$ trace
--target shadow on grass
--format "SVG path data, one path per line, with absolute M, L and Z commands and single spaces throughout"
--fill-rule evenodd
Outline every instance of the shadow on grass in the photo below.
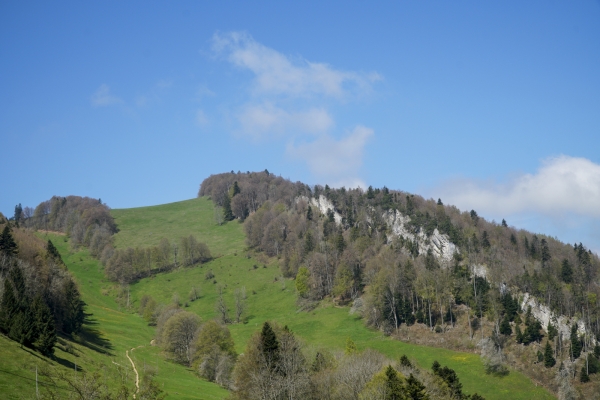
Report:
M 79 372 L 83 372 L 83 369 L 78 365 L 68 360 L 58 357 L 54 356 L 54 361 L 63 366 L 72 370 L 76 370 L 75 369 Z
M 102 354 L 111 355 L 115 355 L 110 351 L 115 348 L 108 339 L 104 338 L 100 331 L 94 327 L 99 323 L 94 319 L 92 318 L 92 314 L 86 314 L 84 322 L 80 331 L 75 339 L 77 343 Z

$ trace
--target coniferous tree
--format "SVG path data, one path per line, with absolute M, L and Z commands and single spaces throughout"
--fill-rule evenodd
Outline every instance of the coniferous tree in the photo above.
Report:
M 48 255 L 52 260 L 58 264 L 64 264 L 60 254 L 56 248 L 51 241 L 52 240 L 48 240 L 47 245 L 47 251 Z
M 16 226 L 19 227 L 19 225 L 22 219 L 22 215 L 23 211 L 21 204 L 19 202 L 19 204 L 15 206 L 14 218 Z
M 234 217 L 231 207 L 231 201 L 230 196 L 226 195 L 223 201 L 223 216 L 226 221 L 231 221 L 235 218 Z
M 401 381 L 396 370 L 389 364 L 385 371 L 385 379 L 386 393 L 385 400 L 404 400 L 404 389 Z
M 505 315 L 500 325 L 500 333 L 504 335 L 509 336 L 512 334 L 512 330 L 510 324 L 508 314 L 505 314 Z
M 428 398 L 425 386 L 418 380 L 414 377 L 412 372 L 406 380 L 406 392 L 408 399 L 413 400 L 427 400 Z
M 276 335 L 271 326 L 268 322 L 264 322 L 260 337 L 261 349 L 262 353 L 267 364 L 270 369 L 276 369 L 278 365 L 280 356 L 279 351 L 279 343 L 277 339 Z
M 541 252 L 542 266 L 546 266 L 548 262 L 551 258 L 551 255 L 546 239 L 542 239 L 541 242 Z
M 573 279 L 573 271 L 571 266 L 568 260 L 567 259 L 563 259 L 562 263 L 561 272 L 561 278 L 566 284 L 572 283 Z
M 482 247 L 487 249 L 491 247 L 491 243 L 490 243 L 487 231 L 484 230 L 482 235 L 482 239 L 481 241 Z
M 4 280 L 4 287 L 1 305 L 0 310 L 0 331 L 6 334 L 10 331 L 13 317 L 18 313 L 19 307 L 18 300 L 14 292 L 13 286 L 9 278 Z
M 84 303 L 81 299 L 81 297 L 76 285 L 70 278 L 65 284 L 64 293 L 66 303 L 65 306 L 65 320 L 63 326 L 63 330 L 65 334 L 77 333 L 80 329 L 84 320 L 84 310 L 83 312 Z
M 54 320 L 53 316 L 50 309 L 43 300 L 41 296 L 37 296 L 34 300 L 33 305 L 33 309 L 36 327 L 36 338 L 34 344 L 39 351 L 46 356 L 50 356 L 54 351 L 54 346 L 57 339 Z
M 582 344 L 580 338 L 578 337 L 577 330 L 577 324 L 573 324 L 571 331 L 570 339 L 571 343 L 571 354 L 574 360 L 578 358 L 579 358 L 580 355 L 582 350 Z
M 582 366 L 580 376 L 580 382 L 585 383 L 589 382 L 590 380 L 589 376 L 586 369 L 586 365 Z
M 312 209 L 310 205 L 308 205 L 308 207 L 306 217 L 307 220 L 311 221 L 313 217 L 313 214 Z
M 550 368 L 554 366 L 556 363 L 556 361 L 553 355 L 553 350 L 550 344 L 549 340 L 546 344 L 544 354 L 544 364 L 546 368 Z
M 374 191 L 372 186 L 369 186 L 368 190 L 367 191 L 367 199 L 373 199 L 375 196 Z
M 0 254 L 4 254 L 10 256 L 14 256 L 18 254 L 18 248 L 16 243 L 14 240 L 9 224 L 6 224 L 0 236 Z
M 503 220 L 502 218 L 502 223 L 500 224 L 504 227 L 508 227 L 507 223 L 504 218 Z

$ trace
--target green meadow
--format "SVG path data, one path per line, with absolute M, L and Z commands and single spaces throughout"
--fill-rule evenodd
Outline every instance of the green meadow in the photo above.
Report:
M 55 360 L 48 360 L 0 336 L 0 355 L 5 362 L 0 367 L 0 394 L 7 399 L 35 399 L 35 369 L 48 365 L 58 368 L 85 370 L 89 372 L 100 372 L 108 385 L 115 388 L 124 383 L 133 391 L 134 385 L 134 372 L 126 356 L 128 350 L 141 376 L 147 371 L 156 373 L 156 380 L 171 399 L 224 399 L 229 393 L 220 387 L 197 377 L 191 370 L 168 360 L 159 348 L 151 345 L 155 331 L 136 312 L 141 296 L 150 294 L 158 303 L 169 304 L 176 293 L 186 310 L 197 313 L 204 321 L 215 318 L 216 288 L 221 285 L 232 315 L 234 310 L 233 290 L 244 287 L 247 295 L 247 310 L 243 323 L 229 325 L 238 352 L 243 353 L 248 338 L 259 330 L 264 321 L 270 320 L 289 327 L 306 345 L 314 348 L 343 349 L 347 338 L 352 338 L 359 349 L 374 348 L 394 360 L 405 354 L 424 368 L 429 368 L 435 360 L 456 370 L 466 393 L 479 393 L 487 399 L 550 399 L 554 397 L 544 389 L 535 385 L 524 375 L 515 371 L 504 377 L 487 376 L 478 355 L 409 344 L 394 340 L 366 327 L 361 319 L 349 314 L 349 308 L 336 306 L 326 300 L 310 312 L 298 311 L 293 280 L 282 279 L 276 258 L 262 264 L 245 248 L 243 225 L 233 221 L 218 227 L 215 222 L 212 202 L 204 197 L 165 205 L 112 211 L 120 231 L 115 236 L 115 243 L 118 248 L 156 245 L 163 236 L 173 240 L 192 234 L 209 246 L 214 260 L 199 266 L 180 269 L 141 280 L 126 288 L 109 281 L 104 277 L 101 264 L 91 257 L 86 249 L 73 250 L 63 235 L 39 235 L 53 241 L 79 285 L 89 316 L 80 340 L 57 346 Z M 201 297 L 192 303 L 187 300 L 191 287 L 200 288 Z M 129 289 L 129 307 L 123 294 Z M 214 278 L 206 279 L 207 271 L 212 271 Z M 45 380 L 40 378 L 40 391 Z

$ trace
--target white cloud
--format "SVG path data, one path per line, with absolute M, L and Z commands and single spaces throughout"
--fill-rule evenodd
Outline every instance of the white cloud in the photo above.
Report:
M 108 106 L 124 102 L 121 99 L 111 94 L 109 86 L 103 83 L 98 89 L 91 97 L 91 101 L 92 105 L 97 107 Z
M 297 132 L 312 134 L 317 134 L 325 132 L 331 128 L 334 124 L 333 120 L 327 111 L 321 108 L 311 108 L 307 111 L 293 112 L 289 112 L 275 106 L 271 102 L 267 102 L 258 105 L 250 104 L 245 106 L 238 116 L 241 127 L 241 133 L 249 135 L 256 139 L 260 138 L 270 133 L 283 134 L 291 134 Z
M 362 165 L 364 148 L 368 140 L 373 134 L 373 130 L 362 126 L 358 126 L 344 138 L 337 140 L 327 135 L 322 135 L 313 142 L 296 145 L 288 144 L 287 152 L 291 157 L 305 161 L 313 174 L 323 182 L 336 187 L 345 186 L 350 187 L 365 186 L 364 182 L 357 178 L 358 172 Z
M 206 127 L 204 126 L 208 125 L 209 121 L 207 117 L 202 109 L 198 109 L 195 114 L 195 121 L 197 125 L 201 127 Z
M 323 63 L 314 63 L 303 59 L 293 60 L 282 54 L 257 42 L 248 34 L 237 32 L 233 32 L 225 34 L 215 34 L 212 41 L 214 50 L 216 54 L 225 56 L 230 62 L 239 67 L 252 71 L 256 75 L 255 88 L 258 93 L 280 94 L 291 96 L 323 95 L 341 98 L 346 96 L 353 90 L 361 92 L 371 89 L 371 82 L 382 79 L 380 75 L 376 73 L 365 74 L 336 70 Z
M 498 214 L 511 214 L 523 212 L 539 212 L 549 215 L 559 217 L 565 214 L 576 214 L 600 219 L 600 166 L 587 159 L 562 155 L 545 160 L 535 174 L 524 174 L 507 183 L 484 183 L 471 180 L 461 180 L 447 183 L 436 190 L 448 203 L 457 205 L 462 208 Z

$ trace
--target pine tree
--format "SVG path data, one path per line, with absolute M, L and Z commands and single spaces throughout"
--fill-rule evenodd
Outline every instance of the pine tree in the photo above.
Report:
M 516 342 L 519 343 L 523 343 L 524 341 L 523 334 L 521 330 L 519 325 L 517 323 L 516 328 Z
M 267 366 L 271 369 L 277 369 L 280 357 L 279 350 L 279 343 L 277 339 L 276 335 L 271 326 L 268 322 L 264 322 L 260 337 L 261 347 L 262 353 L 267 363 Z
M 505 314 L 505 315 L 500 325 L 500 333 L 503 335 L 509 336 L 512 334 L 512 330 L 510 324 L 508 314 Z
M 367 192 L 367 199 L 373 199 L 375 196 L 374 191 L 372 186 L 369 186 Z
M 549 249 L 546 239 L 542 239 L 541 242 L 541 252 L 542 266 L 546 266 L 548 262 L 551 258 L 550 250 Z
M 579 358 L 580 355 L 582 350 L 582 345 L 581 341 L 578 336 L 577 331 L 577 324 L 573 324 L 571 331 L 570 339 L 571 343 L 571 354 L 574 360 L 578 358 Z
M 386 393 L 385 400 L 404 400 L 404 392 L 402 382 L 399 377 L 397 371 L 389 364 L 385 371 L 385 376 L 386 378 L 385 383 L 386 389 Z
M 306 219 L 310 221 L 312 220 L 313 216 L 313 214 L 311 206 L 309 205 L 307 210 Z
M 502 224 L 501 222 L 502 227 L 508 227 L 507 223 L 504 218 L 503 220 L 502 218 Z
M 226 195 L 223 202 L 223 216 L 226 221 L 232 221 L 234 218 L 233 213 L 231 207 L 231 201 L 230 196 Z
M 15 256 L 18 252 L 18 248 L 16 243 L 14 240 L 9 224 L 6 224 L 0 236 L 0 254 L 4 254 L 8 256 Z
M 589 382 L 590 380 L 585 365 L 583 365 L 581 370 L 580 377 L 580 382 L 585 383 Z
M 65 306 L 65 320 L 63 326 L 63 330 L 65 334 L 77 333 L 80 329 L 84 320 L 84 313 L 83 311 L 84 303 L 81 299 L 81 297 L 76 285 L 70 278 L 66 283 L 64 289 L 64 295 L 66 303 Z
M 41 353 L 46 356 L 50 356 L 54 351 L 54 346 L 57 339 L 56 331 L 53 316 L 50 309 L 43 300 L 41 296 L 37 296 L 33 303 L 33 308 L 37 334 L 34 344 Z
M 571 266 L 568 260 L 567 259 L 563 259 L 562 263 L 561 272 L 561 278 L 566 284 L 572 283 L 573 279 L 573 271 Z
M 487 231 L 484 230 L 482 236 L 482 238 L 481 243 L 483 248 L 487 248 L 486 249 L 491 247 L 491 243 L 490 243 Z
M 4 279 L 4 287 L 1 305 L 0 310 L 0 331 L 6 334 L 10 331 L 12 323 L 13 317 L 18 313 L 19 309 L 19 304 L 14 292 L 13 286 L 10 279 Z
M 22 212 L 23 212 L 21 204 L 20 203 L 16 206 L 15 207 L 14 218 L 16 226 L 19 227 L 19 225 L 22 219 Z
M 407 379 L 406 384 L 406 392 L 408 399 L 413 400 L 427 400 L 428 398 L 425 386 L 418 380 L 414 377 L 412 372 Z
M 64 263 L 59 252 L 58 251 L 51 241 L 52 240 L 48 240 L 47 245 L 47 251 L 48 257 L 58 264 L 63 264 L 64 266 Z
M 339 254 L 343 253 L 344 250 L 346 246 L 343 235 L 341 230 L 337 233 L 335 244 L 337 250 Z
M 550 344 L 550 341 L 548 341 L 545 348 L 544 355 L 544 364 L 546 368 L 550 368 L 554 366 L 556 363 L 556 361 L 553 355 L 553 350 Z
M 233 185 L 232 190 L 231 198 L 232 198 L 236 195 L 240 193 L 241 191 L 238 185 L 238 183 L 236 180 Z
M 304 250 L 305 254 L 307 254 L 311 252 L 314 248 L 314 243 L 311 231 L 309 229 L 305 235 L 304 246 Z

